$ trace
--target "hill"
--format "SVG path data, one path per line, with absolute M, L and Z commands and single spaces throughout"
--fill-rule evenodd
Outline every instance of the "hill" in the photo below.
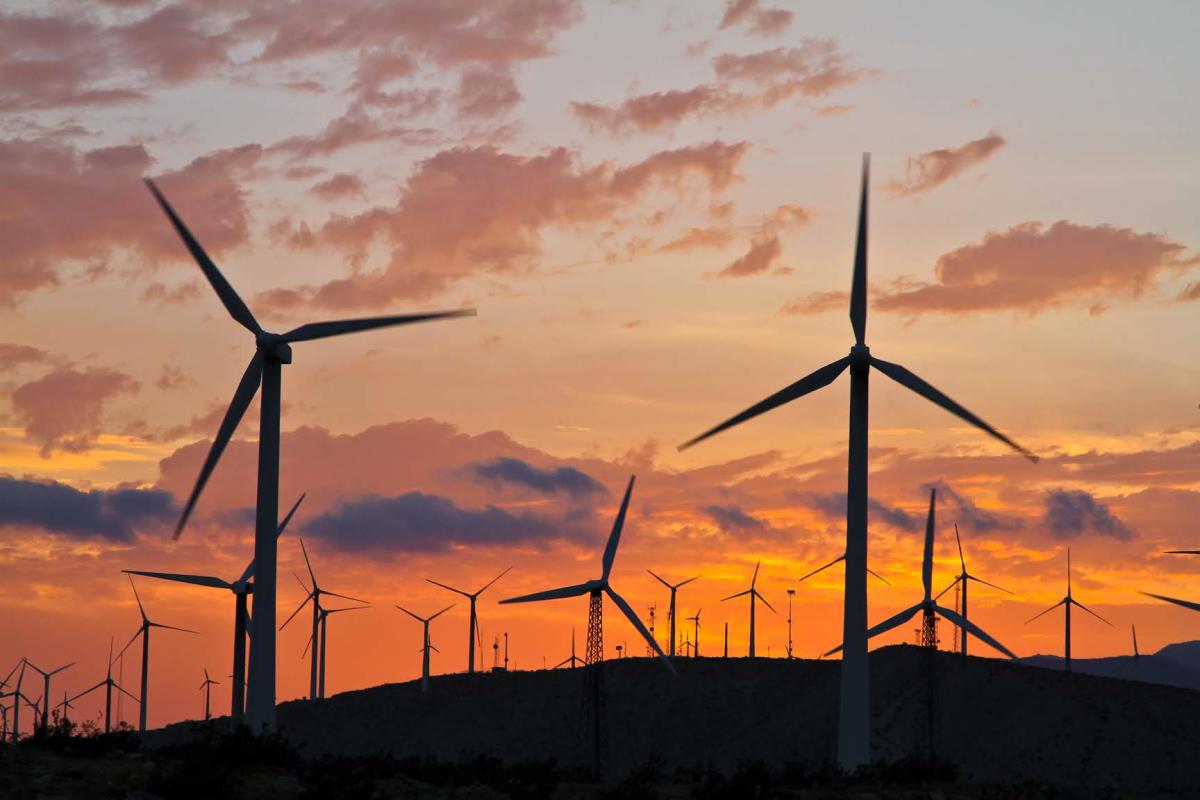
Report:
M 1200 693 L 1187 689 L 1059 671 L 1008 662 L 927 651 L 904 645 L 879 649 L 870 655 L 874 758 L 893 762 L 930 753 L 931 715 L 933 753 L 957 767 L 960 779 L 981 784 L 1047 783 L 1076 790 L 1200 789 L 1200 773 L 1194 763 L 1194 743 L 1200 731 Z M 712 767 L 729 772 L 745 761 L 817 769 L 835 758 L 838 662 L 768 659 L 677 659 L 677 677 L 652 660 L 632 658 L 605 663 L 608 766 L 617 775 L 654 758 L 666 768 Z M 341 694 L 323 701 L 297 701 L 280 704 L 278 718 L 281 735 L 307 757 L 356 756 L 430 757 L 449 762 L 484 754 L 511 764 L 552 759 L 564 766 L 587 765 L 590 752 L 578 726 L 584 670 L 437 676 L 425 696 L 417 683 L 392 684 Z M 148 744 L 171 742 L 190 735 L 186 724 L 151 733 Z

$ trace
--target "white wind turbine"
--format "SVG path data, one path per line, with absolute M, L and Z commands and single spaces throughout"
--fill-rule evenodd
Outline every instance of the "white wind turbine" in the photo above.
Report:
M 426 313 L 305 324 L 281 334 L 265 330 L 179 217 L 152 180 L 145 182 L 231 317 L 254 336 L 255 351 L 241 379 L 177 525 L 175 535 L 178 539 L 201 493 L 237 427 L 261 387 L 255 538 L 256 585 L 248 680 L 247 721 L 254 732 L 275 729 L 277 547 L 281 389 L 282 366 L 292 362 L 291 344 L 379 328 L 455 317 L 474 316 L 474 310 Z
M 868 639 L 895 628 L 907 622 L 919 612 L 929 616 L 938 615 L 1011 658 L 1015 658 L 1014 654 L 999 642 L 977 626 L 955 612 L 938 605 L 932 595 L 933 548 L 935 531 L 935 517 L 936 489 L 931 489 L 930 504 L 927 520 L 922 567 L 922 578 L 924 597 L 920 602 L 902 611 L 866 631 Z M 842 651 L 841 645 L 823 654 L 827 656 Z
M 722 599 L 723 602 L 742 596 L 749 596 L 749 628 L 750 632 L 749 639 L 748 656 L 752 658 L 756 657 L 756 626 L 755 601 L 760 599 L 772 613 L 776 613 L 774 609 L 756 588 L 756 582 L 761 562 L 760 560 L 755 567 L 750 588 Z
M 249 617 L 247 599 L 254 589 L 253 582 L 255 563 L 252 559 L 239 578 L 231 582 L 212 576 L 128 570 L 124 570 L 127 574 L 144 576 L 164 580 L 227 590 L 234 594 L 235 600 L 231 709 L 231 721 L 234 729 L 242 723 L 245 709 L 246 669 L 246 646 L 249 633 Z M 293 516 L 307 495 L 302 494 L 280 524 L 276 532 L 277 539 L 283 534 Z
M 430 651 L 438 649 L 431 644 L 430 631 L 430 623 L 440 615 L 453 608 L 453 604 L 427 618 L 420 616 L 397 604 L 396 608 L 402 611 L 421 623 L 423 627 L 423 645 L 420 649 L 423 655 L 422 662 L 422 670 L 421 689 L 423 693 L 428 692 L 430 673 Z
M 1065 616 L 1064 639 L 1064 668 L 1066 672 L 1071 672 L 1072 666 L 1071 643 L 1071 608 L 1073 604 L 1111 627 L 1112 623 L 1089 609 L 1073 597 L 1071 585 L 1071 563 L 1070 548 L 1067 548 L 1067 575 L 1068 579 L 1067 594 L 1062 600 L 1036 615 L 1027 621 L 1026 624 L 1030 623 L 1060 606 L 1064 607 Z
M 867 597 L 868 403 L 870 370 L 874 368 L 908 389 L 1012 447 L 1034 462 L 1036 457 L 905 367 L 876 358 L 866 345 L 867 300 L 867 250 L 869 157 L 864 153 L 854 268 L 849 312 L 855 339 L 849 355 L 826 365 L 679 447 L 682 449 L 831 384 L 843 371 L 850 370 L 850 399 L 847 488 L 846 563 L 843 623 L 844 656 L 842 660 L 839 708 L 838 765 L 847 772 L 870 763 L 870 713 L 867 650 Z

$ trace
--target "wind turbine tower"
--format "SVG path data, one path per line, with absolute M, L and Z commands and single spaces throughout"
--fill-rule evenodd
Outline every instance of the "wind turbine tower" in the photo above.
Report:
M 430 633 L 430 623 L 440 615 L 453 608 L 453 604 L 427 618 L 419 616 L 397 604 L 397 608 L 423 624 L 422 669 L 421 690 L 423 694 L 428 692 L 430 672 L 430 651 L 437 649 L 431 644 Z
M 118 655 L 119 658 L 128 647 L 141 636 L 142 644 L 141 679 L 139 705 L 139 732 L 145 732 L 147 728 L 149 662 L 150 650 L 150 632 L 152 628 L 159 628 L 196 634 L 196 631 L 162 624 L 151 621 L 147 616 L 131 576 L 127 576 L 134 592 L 142 622 L 138 630 Z
M 776 613 L 774 609 L 756 588 L 757 576 L 761 565 L 761 561 L 756 564 L 751 584 L 749 589 L 723 598 L 723 602 L 743 596 L 749 596 L 749 627 L 750 631 L 748 651 L 748 657 L 755 658 L 755 622 L 756 600 L 761 600 L 773 614 Z
M 1071 607 L 1075 606 L 1090 614 L 1111 627 L 1112 623 L 1089 609 L 1073 597 L 1071 585 L 1071 563 L 1070 548 L 1067 548 L 1067 575 L 1068 579 L 1067 594 L 1062 600 L 1029 619 L 1026 624 L 1030 623 L 1060 606 L 1064 608 L 1065 615 L 1064 620 L 1064 668 L 1066 672 L 1072 672 L 1071 631 Z

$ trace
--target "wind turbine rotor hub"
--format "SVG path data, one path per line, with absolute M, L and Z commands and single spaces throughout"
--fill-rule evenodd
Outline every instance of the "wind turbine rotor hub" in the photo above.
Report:
M 266 358 L 275 360 L 283 364 L 292 364 L 292 350 L 289 344 L 285 341 L 278 334 L 264 333 L 256 339 L 257 350 Z
M 864 344 L 856 344 L 850 349 L 849 358 L 850 369 L 857 371 L 864 371 L 869 368 L 870 360 L 870 352 L 869 347 Z

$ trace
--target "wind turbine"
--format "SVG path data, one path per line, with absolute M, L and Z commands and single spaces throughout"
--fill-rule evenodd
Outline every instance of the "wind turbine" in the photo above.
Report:
M 746 595 L 750 596 L 750 629 L 748 655 L 751 659 L 755 657 L 755 599 L 761 600 L 772 613 L 776 613 L 774 609 L 755 587 L 761 561 L 756 564 L 750 588 L 746 590 L 722 599 L 722 602 Z
M 249 618 L 247 599 L 254 589 L 253 578 L 256 564 L 252 559 L 239 578 L 232 582 L 211 576 L 167 573 L 130 570 L 123 570 L 128 574 L 228 590 L 235 595 L 235 604 L 231 710 L 232 727 L 236 729 L 242 723 L 245 709 L 246 673 L 246 645 L 249 632 L 248 628 Z M 277 539 L 281 536 L 306 496 L 303 492 L 280 524 L 276 532 Z
M 316 698 L 324 699 L 326 695 L 325 691 L 327 624 L 328 617 L 332 614 L 345 611 L 364 610 L 372 607 L 368 605 L 360 605 L 362 606 L 335 608 L 329 609 L 322 607 L 320 612 L 319 639 L 319 674 Z M 314 641 L 311 636 L 301 656 L 307 654 L 309 647 L 314 645 Z
M 62 721 L 64 728 L 69 721 L 68 711 L 75 707 L 68 698 L 66 690 L 64 693 L 64 700 L 54 708 L 59 708 L 63 709 L 62 714 Z
M 255 733 L 275 728 L 276 601 L 277 567 L 276 531 L 278 520 L 279 458 L 282 365 L 292 363 L 291 344 L 379 328 L 476 314 L 472 309 L 303 324 L 283 334 L 265 331 L 151 179 L 146 178 L 146 184 L 232 318 L 255 336 L 255 351 L 241 379 L 175 530 L 177 539 L 219 459 L 261 385 L 262 390 L 256 511 L 255 560 L 257 569 L 252 645 L 250 655 L 247 719 Z
M 607 594 L 646 641 L 661 658 L 669 670 L 675 671 L 666 655 L 628 603 L 611 587 L 610 576 L 625 520 L 636 476 L 631 476 L 602 557 L 602 572 L 600 577 L 584 583 L 501 600 L 501 604 L 532 602 L 561 599 L 589 595 L 592 612 L 589 616 L 588 658 L 584 663 L 593 663 L 592 656 L 593 627 L 596 627 L 596 637 L 602 643 L 602 594 Z M 599 643 L 599 655 L 596 660 L 603 660 L 603 645 Z
M 428 690 L 430 672 L 430 650 L 438 649 L 431 644 L 430 633 L 430 623 L 440 615 L 453 608 L 453 604 L 427 618 L 422 617 L 408 610 L 397 604 L 397 608 L 423 624 L 423 644 L 421 651 L 423 652 L 421 690 L 425 694 Z
M 20 710 L 20 699 L 22 695 L 22 687 L 24 674 L 27 661 L 22 657 L 0 686 L 7 685 L 14 671 L 18 673 L 18 675 L 14 690 L 5 694 L 14 698 L 12 708 L 13 713 L 12 734 L 12 741 L 17 742 L 19 734 Z
M 960 558 L 961 572 L 945 589 L 934 598 L 936 600 L 957 585 L 961 586 L 961 614 L 964 619 L 969 619 L 968 612 L 968 590 L 969 582 L 973 581 L 1012 595 L 1011 591 L 970 574 L 966 567 L 958 527 L 955 523 L 956 541 Z M 964 629 L 961 639 L 960 651 L 963 656 L 968 655 L 968 635 Z
M 1193 602 L 1152 593 L 1146 592 L 1140 592 L 1141 594 L 1186 608 L 1195 611 L 1200 611 L 1200 603 Z M 1200 550 L 1174 550 L 1170 551 L 1165 551 L 1166 554 L 1200 555 Z
M 856 342 L 848 355 L 821 368 L 681 446 L 680 450 L 830 384 L 849 367 L 850 374 L 849 456 L 848 461 L 846 570 L 844 595 L 843 640 L 845 651 L 842 661 L 839 712 L 838 766 L 850 771 L 870 762 L 870 716 L 867 653 L 867 591 L 868 403 L 870 369 L 874 367 L 894 381 L 1002 441 L 1034 462 L 1035 456 L 906 368 L 874 357 L 866 344 L 867 297 L 867 249 L 869 154 L 864 154 L 863 159 L 856 247 L 849 314 Z
M 1065 616 L 1064 641 L 1064 663 L 1066 672 L 1071 672 L 1072 663 L 1071 650 L 1071 605 L 1076 606 L 1112 627 L 1112 623 L 1105 619 L 1074 599 L 1071 587 L 1071 569 L 1070 548 L 1067 548 L 1067 573 L 1068 581 L 1067 594 L 1062 600 L 1036 615 L 1027 621 L 1026 624 L 1030 623 L 1060 606 L 1064 606 Z
M 105 697 L 104 731 L 108 734 L 111 730 L 112 692 L 114 688 L 135 702 L 139 702 L 137 698 L 125 690 L 112 679 L 113 645 L 110 637 L 110 650 L 107 665 L 106 678 L 94 686 L 64 701 L 64 704 L 68 704 L 102 687 L 106 688 Z
M 556 669 L 568 665 L 572 668 L 584 664 L 583 660 L 577 657 L 575 643 L 575 630 L 573 626 L 572 631 L 571 655 L 562 661 L 553 668 Z
M 694 636 L 692 657 L 699 657 L 699 634 L 701 627 L 700 621 L 701 609 L 698 609 L 694 616 L 686 618 L 687 621 L 694 621 Z
M 676 594 L 678 589 L 683 586 L 695 580 L 701 576 L 695 576 L 687 579 L 676 584 L 672 584 L 649 569 L 646 571 L 670 590 L 669 616 L 670 640 L 670 655 L 675 656 Z
M 147 616 L 131 576 L 129 576 L 129 581 L 134 592 L 142 622 L 138 630 L 118 655 L 118 657 L 141 636 L 142 643 L 141 678 L 139 708 L 139 732 L 145 732 L 147 725 L 149 658 L 149 637 L 151 628 L 159 628 L 196 634 L 196 631 L 162 624 L 151 621 Z
M 43 706 L 41 710 L 41 726 L 43 730 L 48 730 L 49 722 L 49 707 L 50 687 L 51 677 L 56 674 L 65 670 L 74 664 L 74 662 L 69 663 L 56 669 L 48 671 L 43 670 L 31 662 L 27 659 L 23 659 L 26 665 L 42 675 L 43 679 L 43 695 L 42 693 Z
M 204 717 L 205 721 L 211 720 L 210 691 L 212 685 L 219 685 L 220 682 L 213 679 L 209 676 L 206 668 L 204 668 L 204 680 L 199 689 L 205 692 L 204 711 Z
M 923 613 L 926 620 L 932 620 L 934 615 L 939 615 L 966 632 L 970 633 L 1012 659 L 1016 656 L 999 642 L 977 626 L 955 612 L 938 605 L 931 595 L 932 587 L 933 553 L 935 526 L 936 489 L 930 489 L 930 503 L 927 520 L 922 567 L 922 580 L 925 597 L 918 603 L 871 628 L 867 632 L 868 639 L 904 624 L 919 612 Z M 828 656 L 843 650 L 841 645 L 823 654 Z M 925 628 L 929 630 L 933 626 L 927 622 Z
M 469 616 L 469 626 L 468 637 L 469 641 L 468 654 L 468 673 L 474 674 L 475 670 L 475 649 L 477 639 L 481 648 L 482 647 L 476 607 L 477 598 L 488 588 L 495 583 L 512 569 L 511 565 L 473 594 L 427 578 L 427 582 L 468 598 L 470 607 Z
M 311 586 L 305 599 L 280 627 L 280 631 L 311 601 L 313 607 L 311 640 L 317 642 L 321 623 L 321 596 L 326 595 L 365 604 L 362 600 L 322 589 L 316 579 L 302 537 L 300 543 L 311 582 Z M 317 698 L 319 661 L 318 648 L 313 646 L 310 662 L 310 699 Z

